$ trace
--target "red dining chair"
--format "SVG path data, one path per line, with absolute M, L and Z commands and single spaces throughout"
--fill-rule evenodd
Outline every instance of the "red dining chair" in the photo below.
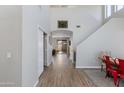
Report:
M 106 66 L 106 77 L 109 77 L 110 75 L 110 71 L 112 67 L 111 66 L 109 58 L 110 60 L 110 56 L 106 56 L 106 54 L 103 58 L 103 60 Z
M 118 66 L 118 71 L 116 73 L 118 74 L 114 76 L 117 78 L 118 79 L 116 85 L 117 86 L 119 87 L 120 80 L 124 79 L 124 59 L 122 59 L 116 58 L 115 61 Z
M 113 63 L 116 61 L 113 60 L 112 62 L 112 58 L 109 56 L 105 56 L 105 61 L 104 59 L 106 66 L 106 77 L 105 75 L 106 78 L 112 76 L 113 76 L 114 80 L 114 83 L 116 86 L 117 82 L 117 75 L 118 69 L 117 69 L 112 66 L 116 63 Z M 111 59 L 111 60 L 110 61 L 110 59 Z

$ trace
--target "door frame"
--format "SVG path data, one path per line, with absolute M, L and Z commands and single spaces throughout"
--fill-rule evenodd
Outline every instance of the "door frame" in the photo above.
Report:
M 43 47 L 44 53 L 43 51 L 44 59 L 44 65 L 43 63 L 44 66 L 44 70 L 46 66 L 47 68 L 47 35 L 48 37 L 47 33 L 43 32 Z
M 37 36 L 38 42 L 37 40 L 38 47 L 37 52 L 38 50 L 38 64 L 37 62 L 38 69 L 37 67 L 38 71 L 38 77 L 40 77 L 40 76 L 44 70 L 45 68 L 44 69 L 44 64 L 47 63 L 47 47 L 46 45 L 45 47 L 45 42 L 47 46 L 47 32 L 46 34 L 45 32 L 38 24 L 38 33 L 37 34 L 38 38 Z

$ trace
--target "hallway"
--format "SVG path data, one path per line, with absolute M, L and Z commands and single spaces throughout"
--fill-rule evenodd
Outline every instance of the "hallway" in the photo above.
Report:
M 92 83 L 92 82 L 84 72 L 80 72 L 76 69 L 73 66 L 72 62 L 70 61 L 65 53 L 58 53 L 57 55 L 53 57 L 53 63 L 47 68 L 46 69 L 42 74 L 39 81 L 38 87 L 93 87 L 96 85 Z

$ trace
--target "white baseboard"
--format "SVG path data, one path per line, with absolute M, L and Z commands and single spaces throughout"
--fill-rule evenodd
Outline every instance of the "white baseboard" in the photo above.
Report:
M 76 66 L 76 68 L 89 68 L 94 69 L 92 68 L 97 69 L 101 68 L 101 66 L 100 66 Z
M 0 87 L 16 87 L 18 85 L 16 83 L 12 82 L 0 82 Z
M 34 87 L 36 87 L 38 85 L 39 81 L 39 79 L 38 79 L 33 86 Z

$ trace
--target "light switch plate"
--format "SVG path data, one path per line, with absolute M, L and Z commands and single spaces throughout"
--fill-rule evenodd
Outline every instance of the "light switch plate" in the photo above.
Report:
M 12 57 L 12 56 L 11 52 L 7 52 L 7 55 L 6 56 L 8 59 Z

